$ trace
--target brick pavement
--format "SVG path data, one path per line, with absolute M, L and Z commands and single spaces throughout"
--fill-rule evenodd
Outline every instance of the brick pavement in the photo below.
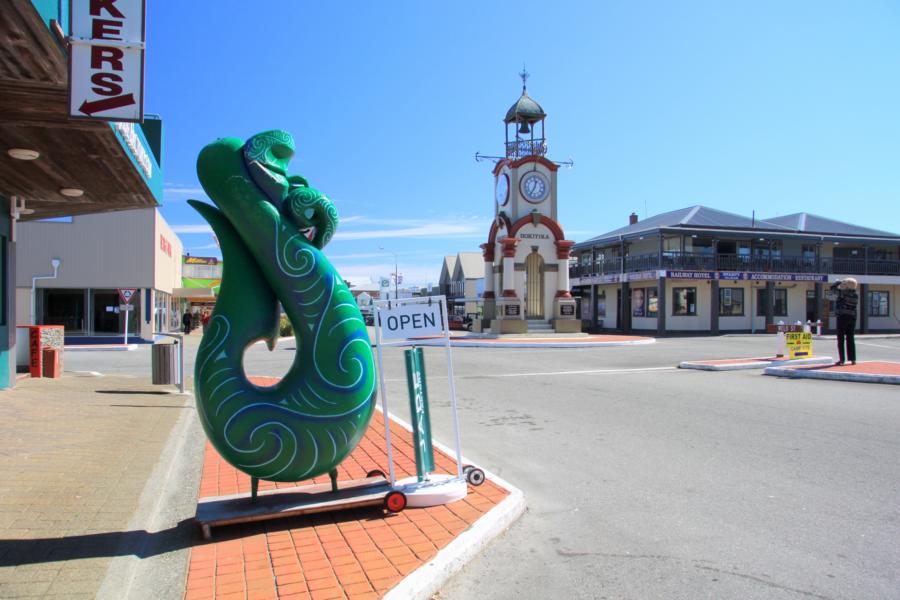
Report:
M 0 597 L 95 598 L 112 559 L 127 549 L 147 541 L 147 532 L 126 530 L 145 486 L 173 426 L 183 411 L 193 409 L 181 396 L 162 394 L 145 379 L 126 377 L 85 377 L 65 376 L 59 379 L 24 379 L 13 389 L 0 394 Z
M 285 598 L 323 600 L 334 598 L 378 598 L 427 561 L 506 497 L 507 491 L 488 480 L 480 487 L 469 486 L 469 495 L 463 500 L 446 505 L 385 515 L 380 508 L 345 511 L 213 529 L 213 541 L 206 543 L 197 536 L 192 550 L 184 600 L 247 598 Z M 387 470 L 383 417 L 377 412 L 362 441 L 338 469 L 340 479 L 363 477 L 371 469 Z M 200 497 L 250 492 L 250 477 L 229 466 L 208 444 L 200 487 Z M 398 478 L 416 474 L 411 432 L 392 422 L 391 432 Z M 437 472 L 455 473 L 455 459 L 435 448 Z M 296 486 L 291 483 L 260 482 L 260 490 Z M 326 475 L 313 481 L 320 484 L 329 480 Z M 261 378 L 253 378 L 257 383 L 272 383 Z

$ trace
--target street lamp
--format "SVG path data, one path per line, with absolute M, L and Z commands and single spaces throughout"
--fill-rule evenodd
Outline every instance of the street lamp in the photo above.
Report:
M 396 253 L 387 250 L 383 247 L 379 245 L 379 250 L 393 255 L 395 264 L 394 272 L 395 292 L 395 299 L 399 299 L 398 286 L 398 258 Z

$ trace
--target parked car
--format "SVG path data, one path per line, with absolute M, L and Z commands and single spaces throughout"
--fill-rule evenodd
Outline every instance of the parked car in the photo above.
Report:
M 448 320 L 449 330 L 461 330 L 472 331 L 472 319 L 466 316 L 456 315 L 449 315 Z

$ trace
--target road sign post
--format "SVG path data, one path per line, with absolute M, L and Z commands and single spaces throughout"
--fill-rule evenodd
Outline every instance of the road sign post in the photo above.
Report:
M 129 315 L 133 307 L 130 303 L 134 295 L 137 291 L 137 288 L 118 288 L 118 292 L 123 305 L 120 305 L 120 310 L 125 312 L 124 323 L 124 345 L 128 346 L 128 327 Z

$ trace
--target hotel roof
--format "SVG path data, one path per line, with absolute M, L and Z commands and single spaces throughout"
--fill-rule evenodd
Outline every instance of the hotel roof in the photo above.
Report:
M 624 239 L 629 239 L 646 234 L 655 234 L 662 230 L 692 232 L 696 231 L 721 232 L 727 231 L 737 235 L 763 233 L 780 237 L 795 235 L 818 235 L 826 237 L 844 237 L 887 238 L 892 241 L 900 241 L 900 235 L 851 224 L 806 213 L 800 213 L 767 219 L 758 219 L 699 205 L 696 205 L 652 216 L 636 223 L 619 228 L 576 244 L 574 249 L 611 243 Z

